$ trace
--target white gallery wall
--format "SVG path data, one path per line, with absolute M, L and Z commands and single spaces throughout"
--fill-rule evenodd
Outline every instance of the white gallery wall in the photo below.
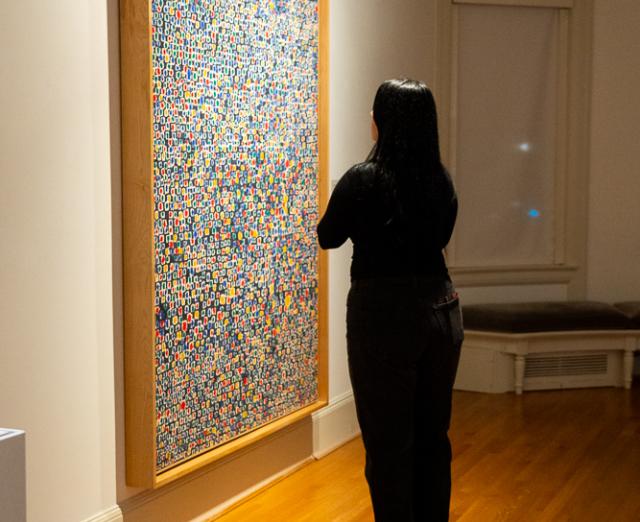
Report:
M 117 46 L 117 1 L 25 0 L 0 3 L 0 69 L 3 79 L 0 100 L 0 250 L 0 426 L 27 430 L 28 515 L 30 522 L 74 522 L 108 511 L 118 502 L 137 493 L 122 484 L 122 402 L 121 361 L 121 326 L 119 168 L 117 120 L 112 128 L 110 118 L 117 117 L 117 67 L 113 53 Z M 640 3 L 635 0 L 596 0 L 592 145 L 591 158 L 588 269 L 588 297 L 606 300 L 640 298 L 640 243 L 639 102 L 635 93 L 640 91 L 639 43 Z M 376 86 L 387 77 L 406 75 L 432 82 L 435 74 L 435 0 L 335 0 L 331 2 L 331 179 L 338 179 L 344 170 L 364 157 L 370 148 L 368 117 Z M 331 254 L 330 367 L 330 397 L 336 400 L 349 392 L 344 335 L 344 304 L 348 287 L 349 245 Z M 466 288 L 461 292 L 468 301 L 563 298 L 563 287 L 543 286 Z M 288 443 L 302 455 L 311 453 L 304 440 L 311 432 L 303 426 Z
M 0 260 L 0 425 L 26 430 L 28 520 L 34 522 L 76 522 L 115 504 L 115 457 L 113 356 L 111 168 L 110 144 L 107 12 L 106 2 L 22 0 L 0 3 L 0 65 L 2 80 L 0 103 Z
M 588 234 L 588 294 L 590 298 L 604 301 L 629 300 L 640 300 L 640 96 L 640 37 L 638 31 L 640 24 L 640 3 L 636 0 L 596 0 L 595 11 L 591 145 L 591 169 Z
M 412 77 L 432 82 L 435 60 L 435 2 L 420 0 L 403 0 L 395 2 L 387 0 L 335 0 L 331 2 L 330 91 L 330 175 L 332 186 L 352 164 L 364 161 L 372 146 L 370 134 L 370 113 L 378 84 L 387 79 L 397 77 Z M 349 392 L 350 388 L 346 359 L 346 343 L 345 306 L 349 283 L 349 269 L 351 257 L 351 245 L 348 241 L 344 246 L 330 253 L 330 398 L 337 398 Z

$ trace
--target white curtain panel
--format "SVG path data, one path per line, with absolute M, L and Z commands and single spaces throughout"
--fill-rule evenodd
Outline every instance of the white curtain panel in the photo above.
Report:
M 455 171 L 461 206 L 455 244 L 455 266 L 486 266 L 552 264 L 554 260 L 554 194 L 555 174 L 558 61 L 558 9 L 542 8 L 464 5 L 459 7 L 458 34 L 456 167 Z

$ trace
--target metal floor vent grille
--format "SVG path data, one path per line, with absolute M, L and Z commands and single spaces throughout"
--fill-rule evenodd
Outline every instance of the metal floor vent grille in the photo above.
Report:
M 553 377 L 566 376 L 589 375 L 606 375 L 608 371 L 608 359 L 607 354 L 588 354 L 584 355 L 556 355 L 530 356 L 526 357 L 525 378 L 538 377 Z

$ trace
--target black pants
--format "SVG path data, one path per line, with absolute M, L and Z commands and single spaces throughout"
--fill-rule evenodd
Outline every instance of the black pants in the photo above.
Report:
M 408 277 L 353 281 L 347 303 L 347 340 L 350 375 L 355 398 L 357 412 L 366 451 L 365 473 L 369 486 L 376 522 L 448 521 L 451 485 L 451 448 L 448 436 L 451 413 L 452 388 L 456 373 L 463 336 L 462 319 L 457 295 L 449 281 Z

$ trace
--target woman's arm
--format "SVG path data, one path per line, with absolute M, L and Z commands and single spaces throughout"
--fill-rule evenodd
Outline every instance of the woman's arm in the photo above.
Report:
M 317 231 L 320 247 L 324 249 L 336 248 L 340 246 L 349 238 L 351 229 L 352 217 L 352 208 L 353 204 L 351 192 L 351 182 L 352 172 L 350 169 L 338 182 L 332 193 L 325 213 L 317 227 Z

